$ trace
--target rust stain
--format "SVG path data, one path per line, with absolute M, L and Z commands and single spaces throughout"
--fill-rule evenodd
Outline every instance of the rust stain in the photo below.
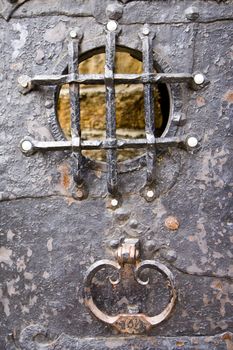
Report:
M 223 334 L 222 337 L 223 340 L 232 340 L 232 334 L 231 334 L 227 332 Z
M 223 290 L 223 288 L 222 284 L 219 280 L 215 280 L 211 285 L 212 288 L 215 289 L 219 290 Z
M 60 185 L 66 190 L 68 190 L 70 188 L 71 184 L 70 176 L 69 172 L 69 168 L 67 164 L 62 164 L 60 165 L 59 165 L 58 169 L 60 173 L 61 177 L 60 178 Z
M 206 104 L 205 100 L 202 96 L 198 96 L 196 99 L 196 103 L 198 107 L 201 107 L 205 105 Z
M 232 334 L 231 334 L 227 332 L 223 334 L 222 337 L 222 338 L 226 343 L 227 350 L 233 350 Z
M 228 340 L 226 340 L 226 342 L 227 350 L 233 350 L 233 345 L 232 341 Z
M 223 100 L 229 102 L 229 103 L 233 103 L 233 91 L 232 90 L 228 90 L 230 91 L 227 91 L 223 98 Z
M 179 228 L 180 224 L 177 218 L 173 216 L 170 216 L 166 218 L 165 221 L 165 227 L 169 229 L 170 230 L 177 230 Z
M 207 294 L 204 294 L 203 299 L 203 303 L 205 306 L 209 305 L 210 302 Z

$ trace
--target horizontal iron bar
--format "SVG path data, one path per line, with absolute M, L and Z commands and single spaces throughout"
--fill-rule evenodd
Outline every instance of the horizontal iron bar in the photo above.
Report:
M 114 74 L 113 79 L 115 84 L 121 84 L 128 83 L 132 84 L 147 83 L 169 83 L 186 82 L 193 81 L 194 75 L 187 73 L 144 73 L 142 74 Z M 60 85 L 73 83 L 86 84 L 104 84 L 106 78 L 104 74 L 79 74 L 71 73 L 73 74 L 61 75 L 39 75 L 34 77 L 28 82 L 33 85 Z
M 180 137 L 164 137 L 156 138 L 150 141 L 144 138 L 140 139 L 113 139 L 99 140 L 81 141 L 80 147 L 77 145 L 72 144 L 72 141 L 41 141 L 33 140 L 30 138 L 26 138 L 21 141 L 21 146 L 25 140 L 29 141 L 32 145 L 32 150 L 29 152 L 38 150 L 43 151 L 55 151 L 74 150 L 74 148 L 85 150 L 112 149 L 140 148 L 145 148 L 149 145 L 156 145 L 156 147 L 169 146 L 175 146 L 187 143 L 186 142 L 187 136 Z

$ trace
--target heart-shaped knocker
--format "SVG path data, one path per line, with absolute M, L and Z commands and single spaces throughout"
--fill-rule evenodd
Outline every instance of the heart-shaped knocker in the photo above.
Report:
M 135 239 L 125 239 L 117 250 L 117 261 L 108 260 L 106 259 L 100 260 L 91 265 L 86 274 L 84 285 L 84 294 L 85 304 L 96 317 L 102 321 L 114 327 L 122 333 L 135 334 L 142 334 L 148 331 L 152 327 L 157 325 L 168 318 L 175 304 L 177 296 L 173 274 L 164 264 L 154 260 L 148 260 L 140 261 L 139 256 L 139 240 Z M 170 292 L 169 302 L 163 311 L 154 316 L 149 316 L 139 312 L 137 307 L 131 308 L 128 313 L 122 313 L 113 316 L 107 314 L 100 310 L 94 302 L 92 295 L 92 291 L 93 279 L 100 270 L 108 268 L 115 269 L 118 273 L 119 277 L 116 281 L 109 277 L 110 282 L 114 285 L 119 284 L 121 280 L 121 276 L 127 276 L 123 273 L 124 267 L 130 264 L 133 269 L 134 279 L 141 285 L 147 285 L 150 280 L 144 281 L 139 276 L 144 269 L 150 269 L 155 270 L 163 275 L 168 281 Z

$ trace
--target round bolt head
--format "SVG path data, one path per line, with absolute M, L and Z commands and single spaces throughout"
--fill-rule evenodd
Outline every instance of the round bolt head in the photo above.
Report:
M 27 88 L 28 86 L 29 80 L 28 76 L 24 75 L 23 75 L 18 78 L 18 82 L 23 88 Z
M 190 148 L 194 148 L 198 145 L 198 141 L 196 137 L 192 136 L 187 139 L 187 143 Z
M 177 230 L 179 228 L 180 224 L 177 218 L 173 216 L 168 216 L 165 220 L 164 224 L 166 225 L 164 226 L 170 230 Z
M 106 14 L 109 19 L 113 20 L 117 20 L 121 18 L 123 13 L 123 6 L 119 4 L 109 4 L 106 9 Z
M 138 305 L 128 305 L 127 307 L 129 314 L 138 314 L 140 312 L 139 307 Z
M 200 85 L 204 83 L 205 79 L 204 75 L 200 73 L 199 73 L 194 76 L 194 80 L 195 84 Z
M 144 27 L 142 31 L 143 34 L 147 36 L 148 34 L 149 36 L 150 31 L 148 27 Z
M 82 190 L 80 189 L 78 189 L 76 193 L 76 196 L 81 199 L 82 197 L 83 199 L 84 194 Z
M 147 195 L 148 198 L 153 198 L 154 194 L 154 191 L 150 190 L 148 190 L 146 195 Z
M 112 199 L 111 202 L 112 207 L 116 207 L 118 204 L 118 200 L 116 199 Z
M 195 21 L 199 16 L 199 11 L 197 7 L 193 6 L 192 6 L 188 8 L 187 8 L 185 12 L 186 17 L 188 20 Z
M 129 223 L 129 226 L 134 229 L 138 227 L 138 221 L 135 219 L 131 219 Z
M 110 20 L 107 24 L 107 30 L 111 32 L 115 31 L 116 30 L 118 25 L 116 21 L 112 20 Z
M 45 105 L 46 108 L 49 109 L 53 107 L 53 101 L 51 100 L 46 100 Z
M 70 37 L 72 38 L 76 38 L 77 37 L 77 33 L 76 30 L 71 30 L 70 33 Z
M 28 140 L 24 140 L 21 144 L 21 149 L 25 152 L 31 151 L 33 147 L 32 143 Z
M 118 239 L 114 239 L 112 240 L 111 240 L 109 244 L 110 248 L 116 249 L 116 247 L 117 249 L 120 243 Z

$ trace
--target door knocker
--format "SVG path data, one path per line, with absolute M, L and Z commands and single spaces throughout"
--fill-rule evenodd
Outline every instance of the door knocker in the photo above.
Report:
M 91 265 L 86 274 L 84 285 L 84 296 L 85 304 L 98 319 L 114 327 L 122 333 L 133 334 L 141 334 L 147 332 L 150 328 L 159 324 L 168 318 L 175 304 L 177 296 L 175 285 L 175 281 L 172 272 L 163 264 L 158 261 L 152 260 L 148 260 L 140 261 L 139 240 L 135 239 L 125 239 L 121 245 L 117 250 L 117 261 L 107 260 L 100 260 Z M 164 310 L 155 316 L 149 316 L 139 312 L 137 306 L 133 308 L 130 308 L 129 313 L 123 313 L 113 316 L 108 315 L 99 309 L 94 302 L 91 291 L 92 284 L 93 280 L 98 272 L 99 271 L 106 268 L 112 268 L 118 272 L 119 277 L 115 281 L 109 276 L 109 281 L 113 286 L 121 282 L 122 273 L 126 265 L 130 265 L 133 269 L 134 277 L 138 284 L 146 286 L 149 282 L 149 280 L 143 281 L 140 277 L 141 272 L 145 269 L 150 269 L 155 270 L 162 274 L 167 279 L 170 290 L 170 298 L 168 303 Z

